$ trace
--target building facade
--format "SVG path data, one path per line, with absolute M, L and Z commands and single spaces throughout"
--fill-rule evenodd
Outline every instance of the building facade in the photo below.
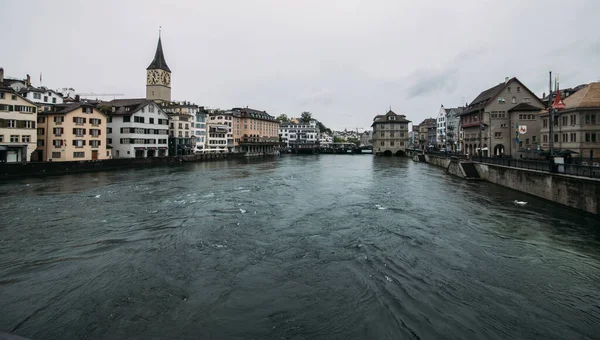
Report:
M 288 148 L 313 148 L 318 147 L 320 135 L 316 120 L 312 120 L 309 122 L 303 122 L 293 123 L 291 122 L 281 123 L 279 129 L 279 136 L 281 139 L 282 145 Z
M 38 138 L 37 159 L 41 161 L 61 162 L 70 161 L 83 161 L 102 160 L 111 158 L 111 152 L 107 148 L 106 138 L 107 124 L 107 116 L 91 104 L 82 102 L 54 105 L 49 111 L 40 112 L 38 116 L 38 125 L 37 134 Z
M 37 139 L 36 126 L 38 114 L 37 106 L 32 102 L 22 97 L 12 88 L 3 82 L 4 72 L 0 67 L 0 163 L 22 163 L 31 161 L 32 154 L 37 146 Z
M 373 151 L 375 155 L 392 156 L 392 155 L 403 156 L 406 154 L 406 150 L 408 146 L 408 126 L 410 122 L 405 115 L 399 115 L 390 110 L 384 115 L 376 115 L 371 126 L 373 129 Z
M 206 147 L 206 152 L 217 152 L 221 153 L 226 152 L 232 152 L 237 151 L 236 146 L 236 139 L 240 139 L 237 142 L 238 144 L 241 139 L 239 129 L 239 117 L 231 110 L 226 111 L 217 110 L 209 112 L 207 125 L 208 133 Z M 237 128 L 235 139 L 234 137 L 234 128 Z
M 464 153 L 475 154 L 501 156 L 506 155 L 510 141 L 510 136 L 514 130 L 510 125 L 508 111 L 519 104 L 524 103 L 541 108 L 545 107 L 540 99 L 516 78 L 507 78 L 504 82 L 482 92 L 469 104 L 459 116 L 464 135 L 462 149 Z
M 240 139 L 238 143 L 238 151 L 249 155 L 272 154 L 279 150 L 279 137 L 280 125 L 279 121 L 265 111 L 256 110 L 247 108 L 234 108 L 232 110 L 240 121 L 234 122 L 236 132 L 239 124 L 239 131 Z
M 205 107 L 199 107 L 195 114 L 195 118 L 194 125 L 192 132 L 195 137 L 196 142 L 194 152 L 197 153 L 204 153 L 207 140 L 207 123 L 208 111 L 203 108 Z
M 428 118 L 421 122 L 418 126 L 418 141 L 419 149 L 424 150 L 429 148 L 433 148 L 436 142 L 437 134 L 437 118 Z
M 600 163 L 600 82 L 595 82 L 587 85 L 567 98 L 563 100 L 565 108 L 554 113 L 553 137 L 549 137 L 549 115 L 547 110 L 542 112 L 540 116 L 542 123 L 540 131 L 542 138 L 541 143 L 543 150 L 549 150 L 550 144 L 550 138 L 553 138 L 553 147 L 555 151 L 559 150 L 577 152 L 571 156 L 574 158 L 580 158 L 582 163 L 584 162 L 589 165 L 596 163 Z
M 521 103 L 508 110 L 509 125 L 513 133 L 508 133 L 510 140 L 507 145 L 506 154 L 516 159 L 529 158 L 533 152 L 541 148 L 540 137 L 542 120 L 540 118 L 541 108 L 525 103 Z M 495 138 L 500 136 L 493 136 Z
M 442 104 L 441 106 L 436 117 L 436 145 L 440 148 L 444 146 L 446 142 L 446 116 L 448 112 L 444 107 Z
M 151 100 L 140 98 L 142 99 L 123 99 L 113 100 L 98 106 L 108 115 L 107 132 L 107 142 L 112 148 L 112 154 L 113 158 L 135 158 L 158 157 L 168 156 L 168 132 L 169 116 L 164 112 L 158 104 Z

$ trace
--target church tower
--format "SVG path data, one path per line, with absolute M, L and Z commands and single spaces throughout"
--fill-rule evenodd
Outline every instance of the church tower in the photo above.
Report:
M 155 55 L 152 63 L 148 66 L 147 71 L 146 99 L 153 100 L 159 103 L 162 102 L 171 102 L 171 71 L 167 65 L 165 59 L 163 52 L 160 34 L 159 32 L 159 39 Z

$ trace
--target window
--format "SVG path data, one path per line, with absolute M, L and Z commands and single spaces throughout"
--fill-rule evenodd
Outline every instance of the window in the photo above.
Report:
M 113 141 L 112 143 L 112 138 L 107 138 L 107 143 L 112 145 Z
M 101 130 L 99 129 L 90 129 L 90 133 L 93 137 L 97 137 L 101 135 Z
M 568 140 L 568 134 L 564 133 L 562 135 L 562 142 L 567 142 Z
M 134 122 L 140 123 L 144 123 L 144 117 L 134 116 Z
M 562 119 L 562 126 L 564 126 L 568 125 L 568 118 L 567 116 L 563 116 Z
M 19 141 L 19 136 L 17 135 L 11 135 L 10 138 L 10 142 L 13 143 L 18 143 Z
M 64 132 L 64 128 L 53 128 L 53 134 L 56 136 L 61 136 Z
M 519 143 L 519 147 L 521 147 L 522 149 L 523 145 L 523 141 L 520 141 Z
M 73 152 L 73 158 L 84 158 L 85 156 L 85 152 Z
M 590 133 L 587 133 L 586 131 L 585 136 L 585 142 L 590 142 L 591 138 Z M 12 135 L 11 138 L 12 140 Z
M 537 136 L 532 136 L 532 143 L 535 144 L 537 143 Z
M 33 98 L 36 99 L 41 99 L 41 94 L 39 93 L 33 93 Z
M 503 97 L 499 97 L 498 99 L 498 103 L 501 104 L 505 104 L 506 102 L 505 98 Z
M 500 124 L 500 127 L 503 128 L 507 128 L 507 123 L 504 123 Z
M 81 137 L 85 135 L 86 134 L 86 130 L 81 128 L 73 128 L 73 134 L 79 137 Z
M 150 124 L 154 124 L 154 118 L 149 118 L 149 122 Z
M 576 115 L 571 115 L 570 118 L 570 124 L 572 125 L 576 125 Z
M 86 119 L 82 117 L 73 117 L 73 122 L 77 125 L 84 125 L 86 123 Z
M 554 138 L 553 139 L 556 144 L 559 140 L 558 135 L 558 134 L 554 134 Z
M 523 97 L 523 102 L 525 103 L 529 103 L 531 102 L 531 98 L 529 97 Z
M 512 99 L 512 104 L 516 104 L 517 102 L 516 97 L 513 96 Z
M 591 118 L 590 123 L 592 124 L 596 124 L 596 116 L 595 114 L 591 114 L 590 117 Z
M 395 144 L 395 142 L 394 141 L 390 141 L 390 146 L 392 146 L 392 148 Z
M 52 156 L 53 160 L 55 158 L 61 158 L 61 152 L 52 152 Z
M 591 142 L 595 142 L 597 141 L 596 139 L 596 135 L 597 134 L 593 133 L 591 135 Z
M 94 140 L 90 141 L 90 146 L 93 148 L 97 148 L 101 145 L 101 141 L 99 140 Z
M 25 143 L 29 143 L 30 141 L 30 136 L 28 135 L 23 135 L 22 138 L 22 142 Z
M 90 118 L 90 124 L 94 125 L 92 126 L 96 126 L 100 125 L 101 121 L 100 119 L 92 118 Z
M 107 128 L 107 133 L 112 133 L 112 128 Z
M 548 126 L 548 119 L 543 119 L 543 128 L 547 128 Z
M 43 101 L 46 102 L 48 101 L 48 96 L 44 96 L 44 97 Z
M 112 123 L 112 117 L 108 117 L 107 120 L 108 123 Z
M 179 123 L 178 126 L 181 130 L 183 127 L 182 128 L 183 124 L 181 123 Z
M 148 107 L 148 111 L 152 113 L 156 112 L 155 111 L 154 107 L 153 105 L 149 105 Z M 151 119 L 152 121 L 152 118 Z
M 521 92 L 521 88 L 519 87 L 517 87 L 517 92 Z
M 548 135 L 543 135 L 543 142 L 546 143 L 548 142 Z
M 0 142 L 4 142 L 4 136 L 2 135 L 0 135 Z
M 511 88 L 510 85 L 507 89 L 508 92 L 511 92 Z
M 558 117 L 554 117 L 554 126 L 557 126 L 555 127 L 559 126 L 559 121 Z
M 11 128 L 16 128 L 16 120 L 8 120 L 8 127 Z
M 54 116 L 53 119 L 55 124 L 60 124 L 64 122 L 64 116 Z
M 380 144 L 381 146 L 385 146 L 385 142 L 383 141 L 381 141 Z
M 143 113 L 145 113 L 145 108 L 142 108 L 141 111 Z
M 499 139 L 503 138 L 502 137 L 502 132 L 495 132 L 494 134 L 494 138 Z
M 52 103 L 56 104 L 56 98 L 52 98 Z
M 385 137 L 385 132 L 381 132 L 380 136 L 381 134 L 381 137 Z
M 72 145 L 78 148 L 80 148 L 84 147 L 86 143 L 85 144 L 85 140 L 73 140 L 72 143 Z
M 63 140 L 55 139 L 54 141 L 53 139 L 53 143 L 54 147 L 58 147 L 57 148 L 62 146 L 63 144 Z
M 131 117 L 129 116 L 123 116 L 123 122 L 129 122 L 131 121 Z

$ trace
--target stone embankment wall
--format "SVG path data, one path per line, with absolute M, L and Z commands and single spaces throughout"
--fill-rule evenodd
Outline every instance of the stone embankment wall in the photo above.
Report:
M 545 172 L 480 163 L 476 163 L 475 165 L 481 177 L 489 182 L 536 196 L 558 203 L 594 214 L 600 214 L 600 180 L 559 174 L 553 174 Z
M 147 158 L 138 158 L 116 159 L 93 161 L 61 162 L 35 162 L 23 164 L 0 164 L 0 180 L 13 178 L 33 176 L 61 175 L 70 173 L 104 171 L 108 170 L 145 167 L 170 164 L 177 164 L 185 162 L 195 162 L 221 160 L 227 159 L 244 158 L 244 155 L 235 153 L 211 154 L 210 153 L 196 155 L 167 157 Z
M 483 180 L 515 190 L 529 194 L 594 214 L 600 214 L 600 179 L 595 179 L 558 174 L 553 174 L 546 172 L 480 163 L 473 163 L 479 175 Z M 427 163 L 446 169 L 448 173 L 462 178 L 466 177 L 458 161 L 441 157 L 426 155 Z

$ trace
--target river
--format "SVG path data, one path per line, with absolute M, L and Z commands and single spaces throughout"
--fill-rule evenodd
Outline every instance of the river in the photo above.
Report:
M 600 218 L 485 182 L 470 182 L 446 174 L 439 168 L 405 159 L 354 155 L 284 156 L 275 159 L 193 163 L 174 166 L 19 180 L 0 184 L 0 330 L 35 339 L 472 339 L 597 339 L 600 333 Z M 510 203 L 516 199 L 530 202 L 524 208 Z

